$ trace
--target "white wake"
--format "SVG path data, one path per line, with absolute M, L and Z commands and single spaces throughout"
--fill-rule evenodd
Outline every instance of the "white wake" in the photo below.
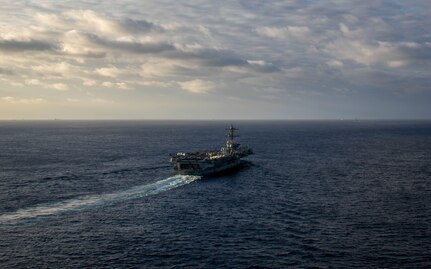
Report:
M 19 222 L 19 221 L 55 215 L 70 211 L 83 209 L 92 206 L 103 205 L 108 203 L 112 203 L 154 195 L 159 193 L 179 187 L 190 183 L 200 178 L 199 176 L 181 175 L 177 175 L 152 183 L 133 187 L 129 189 L 113 193 L 97 195 L 88 195 L 53 203 L 45 204 L 33 207 L 17 210 L 17 211 L 0 215 L 0 224 L 5 224 Z

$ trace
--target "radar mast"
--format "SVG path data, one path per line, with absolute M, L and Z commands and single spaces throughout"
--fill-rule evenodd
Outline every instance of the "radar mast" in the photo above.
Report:
M 228 130 L 226 146 L 227 151 L 230 155 L 232 153 L 234 148 L 236 144 L 234 140 L 233 141 L 234 137 L 238 137 L 238 135 L 234 135 L 234 131 L 239 129 L 233 127 L 232 123 L 229 128 L 226 130 Z

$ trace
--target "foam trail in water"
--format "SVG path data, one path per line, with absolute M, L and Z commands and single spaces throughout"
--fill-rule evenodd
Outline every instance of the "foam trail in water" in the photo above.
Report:
M 78 210 L 92 206 L 102 205 L 108 203 L 113 203 L 126 200 L 138 198 L 156 194 L 175 188 L 188 184 L 200 178 L 199 176 L 181 175 L 177 175 L 149 184 L 136 186 L 132 188 L 114 193 L 95 195 L 82 196 L 77 198 L 62 201 L 19 210 L 11 213 L 0 215 L 0 224 L 14 223 L 23 220 L 33 219 L 39 217 L 49 216 L 64 213 L 69 211 Z

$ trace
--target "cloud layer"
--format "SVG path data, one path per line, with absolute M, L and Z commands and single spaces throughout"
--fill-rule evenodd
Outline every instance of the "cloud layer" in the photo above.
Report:
M 129 1 L 122 3 L 105 1 L 97 9 L 86 1 L 66 2 L 60 5 L 55 2 L 28 5 L 24 0 L 4 5 L 4 15 L 0 19 L 0 102 L 15 106 L 16 111 L 26 105 L 73 104 L 78 107 L 86 102 L 71 102 L 67 100 L 109 100 L 103 104 L 117 104 L 126 108 L 138 100 L 151 106 L 150 101 L 161 104 L 173 103 L 170 107 L 188 107 L 199 110 L 202 101 L 215 107 L 207 117 L 227 117 L 223 114 L 217 115 L 217 106 L 236 104 L 232 117 L 269 118 L 385 117 L 430 117 L 431 111 L 421 105 L 424 100 L 431 101 L 431 25 L 429 1 L 370 1 L 352 2 L 332 0 L 314 2 L 304 1 L 221 1 L 215 2 L 195 1 L 185 4 L 174 1 L 163 0 L 156 3 Z M 137 109 L 132 112 L 133 117 L 147 117 Z M 7 11 L 22 10 L 20 15 Z M 397 111 L 404 102 L 405 108 Z M 365 101 L 378 98 L 376 102 Z M 161 111 L 153 110 L 155 116 Z

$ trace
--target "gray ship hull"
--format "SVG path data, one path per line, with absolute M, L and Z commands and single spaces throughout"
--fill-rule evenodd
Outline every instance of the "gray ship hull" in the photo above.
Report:
M 223 172 L 229 170 L 238 166 L 241 164 L 241 161 L 242 160 L 238 159 L 233 161 L 212 166 L 207 166 L 202 168 L 195 166 L 197 168 L 187 169 L 177 169 L 177 173 L 183 175 L 189 175 L 206 176 Z

